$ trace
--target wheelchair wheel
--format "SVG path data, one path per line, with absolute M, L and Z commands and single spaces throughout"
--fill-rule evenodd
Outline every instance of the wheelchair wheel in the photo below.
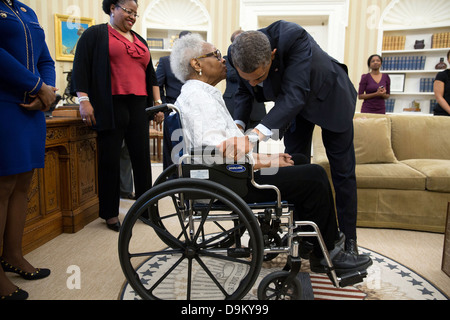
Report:
M 258 287 L 258 300 L 300 300 L 302 297 L 302 289 L 300 280 L 295 276 L 286 287 L 285 282 L 291 272 L 285 271 L 279 271 L 270 274 L 265 277 L 260 283 Z
M 154 186 L 160 185 L 160 184 L 174 179 L 178 179 L 178 165 L 173 164 L 162 172 L 160 176 L 155 180 Z M 166 228 L 164 224 L 165 219 L 160 217 L 158 204 L 156 204 L 150 207 L 149 206 L 148 215 L 152 222 L 165 231 Z M 216 245 L 222 248 L 226 248 L 230 247 L 235 244 L 235 238 L 234 233 L 229 236 L 223 237 Z M 165 237 L 160 237 L 166 244 L 170 246 L 173 244 L 170 240 Z M 234 232 L 239 234 L 242 236 L 245 232 L 245 227 L 244 227 Z M 172 194 L 173 201 L 178 201 L 178 194 Z M 214 223 L 219 227 L 221 223 L 218 221 Z
M 232 191 L 214 182 L 194 179 L 174 179 L 155 186 L 135 202 L 125 217 L 119 237 L 119 259 L 126 278 L 137 294 L 144 299 L 186 299 L 190 300 L 201 299 L 211 299 L 215 300 L 243 298 L 252 287 L 258 277 L 262 263 L 264 249 L 262 237 L 257 220 L 246 203 Z M 150 208 L 158 208 L 158 219 L 148 215 Z M 234 245 L 230 248 L 225 248 L 221 245 L 232 237 Z M 221 206 L 215 208 L 217 201 Z
M 171 165 L 163 171 L 155 181 L 154 186 L 158 185 L 169 180 L 178 178 L 178 174 L 177 169 L 178 171 L 178 166 L 175 164 L 173 164 Z

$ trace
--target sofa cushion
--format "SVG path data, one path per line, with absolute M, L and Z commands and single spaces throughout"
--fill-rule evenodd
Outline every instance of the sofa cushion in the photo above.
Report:
M 391 136 L 392 142 L 392 147 L 395 153 L 396 157 L 399 161 L 413 159 L 443 159 L 450 160 L 450 117 L 428 116 L 394 114 L 396 115 L 390 115 L 392 130 Z
M 426 189 L 430 191 L 445 192 L 450 192 L 450 160 L 421 159 L 414 159 L 412 160 L 406 160 L 401 162 L 405 164 L 424 174 L 427 178 L 426 183 Z
M 382 189 L 391 189 L 414 190 L 425 190 L 426 186 L 426 176 L 418 171 L 403 163 L 394 163 L 390 164 L 360 164 L 356 165 L 357 188 Z
M 387 118 L 365 118 L 361 117 L 354 119 L 354 126 L 355 136 L 354 140 L 356 161 L 357 164 L 380 163 L 396 163 L 397 161 L 392 148 L 391 141 L 391 133 L 390 120 Z

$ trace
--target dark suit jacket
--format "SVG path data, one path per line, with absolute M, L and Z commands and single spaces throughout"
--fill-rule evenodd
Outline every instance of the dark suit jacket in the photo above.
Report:
M 170 56 L 165 56 L 160 58 L 158 66 L 156 70 L 156 74 L 161 94 L 161 98 L 164 103 L 169 103 L 173 104 L 176 100 L 180 93 L 183 83 L 178 80 L 173 73 L 170 66 Z
M 228 110 L 234 119 L 235 99 L 235 95 L 238 90 L 239 86 L 239 76 L 237 72 L 234 67 L 230 64 L 227 56 L 223 56 L 226 62 L 227 70 L 226 89 L 223 96 L 226 105 Z M 252 128 L 259 124 L 266 114 L 266 111 L 264 102 L 258 102 L 255 100 L 253 100 L 252 105 L 251 112 L 249 116 L 249 120 L 247 124 L 247 128 Z
M 323 51 L 311 36 L 299 25 L 284 21 L 278 21 L 266 28 L 259 30 L 269 37 L 272 49 L 277 49 L 276 56 L 272 64 L 268 77 L 264 82 L 263 87 L 251 87 L 247 81 L 240 79 L 240 86 L 236 95 L 235 118 L 245 122 L 248 118 L 250 101 L 254 96 L 259 101 L 274 101 L 275 105 L 261 123 L 270 129 L 279 129 L 281 137 L 298 114 L 309 121 L 333 132 L 344 132 L 352 125 L 352 121 L 355 110 L 357 93 L 347 74 L 347 67 L 331 57 Z M 229 52 L 229 57 L 231 64 L 233 58 Z

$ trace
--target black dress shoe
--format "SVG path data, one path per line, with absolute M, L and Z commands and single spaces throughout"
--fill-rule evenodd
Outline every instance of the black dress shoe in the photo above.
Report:
M 34 272 L 26 272 L 18 268 L 13 266 L 4 260 L 0 258 L 0 262 L 4 272 L 10 272 L 18 274 L 23 278 L 26 280 L 37 280 L 45 278 L 49 276 L 51 272 L 49 269 L 44 269 L 36 268 Z
M 358 255 L 359 255 L 357 243 L 357 241 L 353 239 L 347 239 L 345 242 L 345 251 L 349 253 L 357 256 Z
M 121 224 L 119 220 L 118 222 L 110 224 L 111 223 L 106 223 L 108 228 L 108 229 L 112 230 L 116 232 L 119 232 L 121 227 Z
M 26 300 L 28 297 L 29 296 L 27 292 L 17 287 L 17 289 L 12 293 L 8 295 L 2 296 L 0 296 L 0 301 L 13 301 Z
M 329 254 L 334 268 L 338 276 L 351 272 L 358 271 L 363 271 L 367 269 L 373 263 L 371 259 L 368 255 L 354 255 L 342 250 L 343 249 L 339 247 L 335 247 Z M 311 271 L 318 273 L 327 273 L 329 270 L 326 261 L 324 257 L 318 258 L 313 253 L 310 257 L 310 265 Z

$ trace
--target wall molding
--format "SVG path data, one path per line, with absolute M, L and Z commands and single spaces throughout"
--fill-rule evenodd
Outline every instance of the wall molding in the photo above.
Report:
M 209 39 L 211 35 L 212 28 L 211 23 L 211 18 L 209 13 L 203 4 L 198 0 L 153 0 L 146 8 L 143 15 L 142 28 L 142 34 L 147 35 L 147 28 L 171 29 L 178 30 L 203 31 L 207 31 Z
M 308 17 L 326 17 L 329 25 L 328 30 L 328 53 L 332 56 L 340 61 L 344 61 L 345 49 L 345 43 L 346 29 L 348 25 L 349 13 L 349 0 L 281 0 L 277 1 L 265 0 L 241 0 L 241 4 L 240 25 L 243 30 L 254 30 L 258 28 L 258 17 L 269 16 L 297 17 L 301 16 Z

